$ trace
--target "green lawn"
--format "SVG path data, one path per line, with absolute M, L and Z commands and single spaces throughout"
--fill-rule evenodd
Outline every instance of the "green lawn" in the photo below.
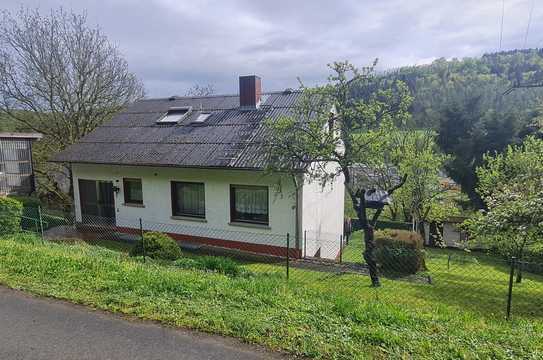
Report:
M 476 313 L 478 316 L 487 317 L 503 318 L 505 314 L 509 281 L 510 267 L 508 263 L 501 259 L 481 253 L 450 249 L 427 249 L 425 251 L 428 271 L 423 274 L 431 277 L 432 285 L 407 281 L 398 281 L 384 280 L 384 286 L 377 291 L 383 299 L 408 306 L 416 306 L 422 311 L 430 310 L 435 307 L 443 306 L 456 311 Z M 512 310 L 512 315 L 517 318 L 522 317 L 529 319 L 536 317 L 543 320 L 543 276 L 526 273 L 521 284 L 514 283 Z M 344 261 L 363 262 L 362 255 L 363 245 L 362 236 L 359 231 L 353 237 L 349 244 L 345 249 L 343 257 Z M 367 280 L 361 282 L 357 280 L 357 286 L 363 286 Z
M 458 289 L 477 289 L 468 284 L 475 274 L 465 278 L 450 270 L 449 278 L 436 275 L 434 285 L 402 281 L 384 280 L 382 288 L 377 290 L 368 287 L 368 277 L 357 275 L 337 275 L 292 269 L 291 280 L 287 285 L 281 266 L 273 265 L 249 264 L 245 266 L 257 272 L 255 276 L 232 277 L 198 270 L 183 270 L 167 264 L 129 258 L 125 253 L 83 244 L 43 244 L 26 235 L 15 238 L 0 240 L 0 283 L 41 295 L 60 298 L 102 309 L 160 321 L 168 325 L 185 327 L 232 336 L 294 354 L 323 359 L 412 358 L 541 358 L 543 354 L 543 320 L 525 313 L 517 316 L 510 322 L 505 322 L 497 312 L 503 306 L 501 298 L 493 307 L 483 302 L 483 293 L 464 294 Z M 491 286 L 500 287 L 503 270 L 494 264 L 466 262 L 462 266 L 477 266 L 493 274 L 485 277 L 486 282 L 499 282 Z M 434 272 L 433 266 L 446 267 L 446 255 L 437 253 L 429 261 L 430 274 Z M 529 279 L 525 284 L 531 284 L 539 279 Z M 469 305 L 482 300 L 482 306 Z
M 97 240 L 93 240 L 89 243 L 92 245 L 120 252 L 128 254 L 133 245 L 129 243 L 120 241 L 104 239 L 101 239 Z

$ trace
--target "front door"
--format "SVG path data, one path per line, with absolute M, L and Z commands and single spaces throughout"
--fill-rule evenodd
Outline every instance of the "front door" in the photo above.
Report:
M 99 225 L 107 224 L 111 225 L 115 225 L 115 204 L 113 187 L 113 183 L 110 181 L 100 181 L 79 179 L 79 188 L 80 202 L 82 218 L 82 222 L 86 224 L 91 224 L 95 223 Z

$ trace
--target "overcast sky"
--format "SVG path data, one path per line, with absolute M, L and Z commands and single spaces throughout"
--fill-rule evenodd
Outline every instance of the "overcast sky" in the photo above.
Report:
M 93 1 L 73 0 L 1 0 L 0 9 L 16 10 L 22 5 L 47 11 L 60 6 L 79 12 L 86 10 L 90 24 L 99 26 L 112 42 L 116 44 L 126 58 L 130 67 L 143 81 L 149 96 L 183 95 L 192 84 L 214 84 L 217 93 L 237 93 L 237 76 L 254 73 L 262 77 L 264 90 L 281 90 L 288 87 L 297 87 L 296 77 L 300 76 L 307 84 L 323 83 L 328 75 L 326 64 L 332 61 L 347 59 L 359 66 L 367 65 L 373 58 L 379 58 L 379 69 L 426 63 L 440 57 L 456 57 L 477 56 L 499 49 L 502 0 L 310 0 L 305 1 L 285 0 L 260 1 L 256 0 L 217 1 L 155 0 L 97 0 Z M 543 43 L 543 3 L 539 0 L 505 0 L 505 10 L 502 49 L 524 48 L 530 8 L 535 4 L 525 47 L 541 47 Z

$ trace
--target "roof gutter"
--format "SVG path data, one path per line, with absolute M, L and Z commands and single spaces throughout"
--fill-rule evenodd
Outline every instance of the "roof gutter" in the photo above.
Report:
M 265 171 L 266 169 L 262 167 L 242 167 L 220 166 L 209 166 L 187 165 L 162 164 L 150 163 L 132 164 L 109 162 L 96 162 L 74 161 L 70 161 L 50 160 L 47 162 L 53 163 L 74 164 L 97 165 L 125 166 L 132 167 L 156 167 L 188 169 L 195 169 L 218 170 L 227 170 L 250 171 Z M 279 173 L 287 173 L 287 171 L 276 171 Z M 301 169 L 299 172 L 301 174 L 305 172 Z
M 7 132 L 0 132 L 0 139 L 28 139 L 37 140 L 43 138 L 43 135 L 40 133 L 27 133 Z

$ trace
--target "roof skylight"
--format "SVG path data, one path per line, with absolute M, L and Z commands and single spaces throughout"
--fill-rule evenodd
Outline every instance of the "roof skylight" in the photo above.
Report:
M 164 123 L 168 124 L 177 123 L 183 119 L 192 109 L 191 107 L 177 107 L 173 108 L 170 108 L 166 114 L 161 118 L 156 122 L 158 123 Z
M 209 117 L 212 114 L 209 112 L 201 112 L 198 116 L 193 122 L 194 123 L 202 123 L 206 121 Z

